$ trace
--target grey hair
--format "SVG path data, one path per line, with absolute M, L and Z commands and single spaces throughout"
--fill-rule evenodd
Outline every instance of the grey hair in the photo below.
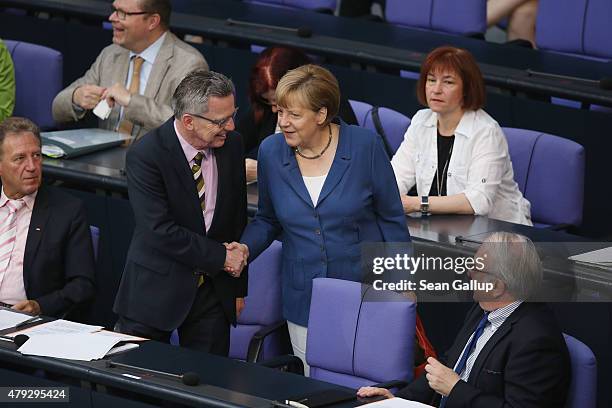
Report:
M 180 119 L 184 113 L 203 114 L 208 113 L 208 102 L 211 97 L 224 97 L 236 94 L 233 82 L 223 74 L 211 71 L 199 70 L 195 70 L 188 74 L 181 82 L 176 89 L 173 96 L 172 103 L 175 118 Z
M 529 238 L 518 234 L 505 232 L 496 232 L 487 237 L 482 246 L 487 255 L 489 267 L 489 273 L 504 282 L 509 293 L 517 300 L 527 300 L 539 287 L 543 279 L 543 270 L 541 261 L 534 244 Z

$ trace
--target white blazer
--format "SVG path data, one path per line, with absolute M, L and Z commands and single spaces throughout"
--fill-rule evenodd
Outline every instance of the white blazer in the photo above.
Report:
M 498 123 L 483 110 L 465 112 L 455 131 L 455 141 L 447 173 L 447 195 L 464 193 L 473 208 L 476 215 L 486 215 L 491 218 L 527 225 L 532 225 L 530 217 L 530 203 L 522 195 L 514 178 L 512 165 L 509 155 L 507 141 Z M 402 143 L 392 160 L 392 164 L 400 192 L 403 196 L 416 184 L 419 196 L 428 195 L 437 167 L 437 114 L 429 109 L 418 111 L 413 118 Z

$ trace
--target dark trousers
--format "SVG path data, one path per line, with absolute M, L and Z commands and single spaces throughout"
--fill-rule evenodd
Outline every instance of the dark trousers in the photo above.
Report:
M 230 341 L 230 324 L 224 313 L 211 281 L 207 279 L 198 289 L 195 300 L 187 317 L 178 329 L 180 345 L 191 349 L 228 357 Z M 171 332 L 160 330 L 121 316 L 115 326 L 115 331 L 127 334 L 143 337 L 162 342 L 169 343 Z

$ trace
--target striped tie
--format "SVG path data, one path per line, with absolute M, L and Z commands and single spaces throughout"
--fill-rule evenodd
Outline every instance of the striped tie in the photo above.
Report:
M 0 272 L 4 272 L 8 266 L 14 246 L 16 238 L 16 227 L 17 213 L 26 203 L 22 200 L 7 200 L 6 205 L 9 211 L 7 216 L 3 221 L 0 228 Z
M 202 168 L 201 168 L 203 156 L 202 152 L 198 152 L 193 159 L 194 163 L 192 167 L 192 171 L 198 193 L 200 204 L 202 211 L 206 210 L 205 209 L 205 192 L 206 188 L 204 180 L 202 173 Z
M 198 152 L 193 159 L 194 163 L 191 168 L 198 193 L 200 204 L 202 211 L 206 210 L 205 209 L 205 192 L 206 188 L 202 172 L 202 164 L 203 154 L 200 152 Z M 204 276 L 200 275 L 198 282 L 198 287 L 202 285 L 204 281 Z

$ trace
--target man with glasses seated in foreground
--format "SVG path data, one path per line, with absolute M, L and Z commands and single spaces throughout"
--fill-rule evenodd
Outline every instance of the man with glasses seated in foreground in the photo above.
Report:
M 396 393 L 397 397 L 429 404 L 436 407 L 455 408 L 462 407 L 489 408 L 494 407 L 549 408 L 564 407 L 570 380 L 570 367 L 568 351 L 564 339 L 552 313 L 544 304 L 526 302 L 538 288 L 542 281 L 543 274 L 540 259 L 532 242 L 521 235 L 500 232 L 490 235 L 475 254 L 483 260 L 484 268 L 469 272 L 470 280 L 493 283 L 493 289 L 489 291 L 474 291 L 474 299 L 477 303 L 471 309 L 453 345 L 446 354 L 446 363 L 430 357 L 424 373 L 410 384 Z M 390 399 L 394 396 L 387 389 L 363 386 L 358 392 L 359 397 L 385 396 Z
M 231 81 L 221 74 L 208 71 L 193 71 L 180 83 L 173 97 L 174 117 L 135 143 L 128 151 L 126 165 L 129 195 L 136 223 L 114 309 L 119 316 L 115 330 L 168 343 L 172 331 L 177 328 L 181 345 L 201 351 L 227 356 L 229 351 L 229 325 L 236 322 L 237 315 L 244 305 L 248 281 L 246 273 L 241 273 L 246 257 L 234 246 L 223 244 L 239 240 L 246 223 L 246 187 L 242 137 L 234 131 L 234 87 Z
M 99 121 L 99 128 L 117 131 L 140 138 L 147 132 L 159 126 L 172 116 L 171 97 L 180 82 L 189 72 L 198 69 L 208 70 L 208 64 L 200 52 L 180 40 L 169 31 L 171 8 L 170 0 L 114 0 L 109 18 L 113 29 L 113 44 L 103 49 L 99 56 L 88 71 L 56 96 L 53 102 L 53 117 L 58 122 L 76 122 L 83 119 L 88 110 L 94 109 L 100 101 L 106 99 L 112 110 L 107 119 Z

